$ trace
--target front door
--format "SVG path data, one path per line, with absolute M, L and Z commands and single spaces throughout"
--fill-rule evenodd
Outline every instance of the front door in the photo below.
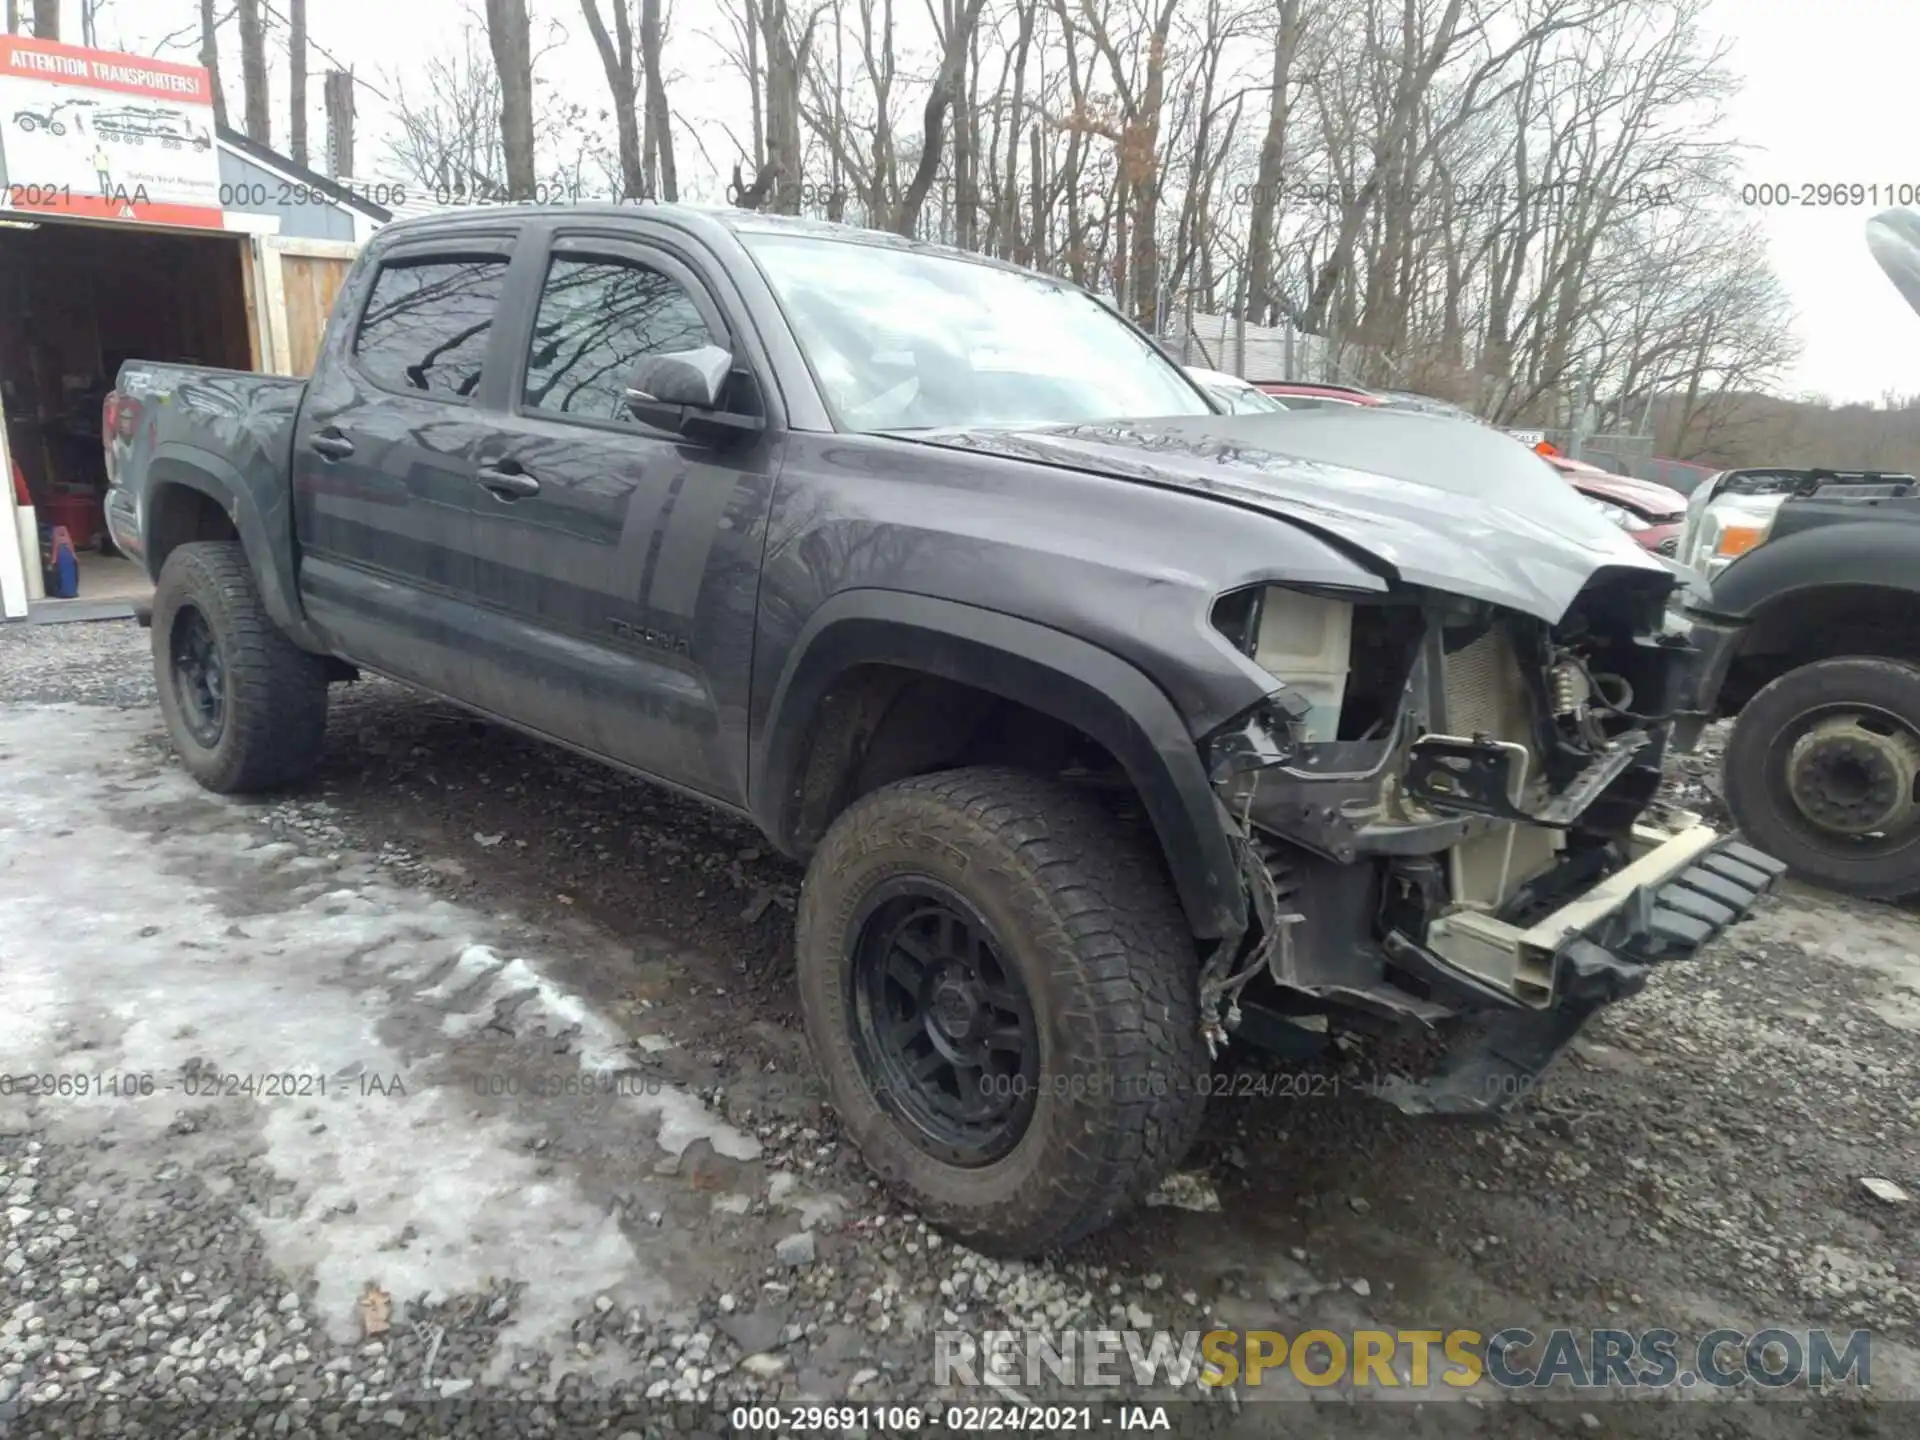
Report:
M 773 477 L 774 444 L 764 437 L 722 450 L 645 426 L 627 414 L 624 390 L 641 356 L 719 344 L 735 351 L 724 314 L 690 267 L 671 254 L 626 236 L 559 229 L 537 269 L 538 297 L 511 375 L 506 412 L 482 446 L 473 531 L 477 593 L 494 615 L 478 678 L 487 707 L 666 781 L 739 805 L 746 796 L 746 713 L 755 609 Z M 733 376 L 730 409 L 759 408 L 761 391 L 744 367 Z
M 475 607 L 471 534 L 478 447 L 494 421 L 482 408 L 495 341 L 494 320 L 510 261 L 511 236 L 475 236 L 388 252 L 342 308 L 353 333 L 330 336 L 301 412 L 292 464 L 302 597 L 311 619 L 338 652 L 364 666 L 461 699 L 472 699 Z

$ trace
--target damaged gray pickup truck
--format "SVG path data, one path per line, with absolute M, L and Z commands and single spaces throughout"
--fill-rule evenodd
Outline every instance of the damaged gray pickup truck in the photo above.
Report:
M 887 236 L 750 214 L 647 207 L 471 211 L 390 225 L 361 254 L 341 291 L 310 381 L 129 362 L 112 403 L 110 529 L 158 580 L 150 625 L 170 737 L 200 782 L 225 793 L 296 784 L 320 762 L 329 683 L 378 672 L 739 813 L 806 869 L 797 922 L 797 975 L 810 1039 L 842 1123 L 874 1169 L 908 1202 L 979 1249 L 1029 1255 L 1087 1236 L 1153 1185 L 1195 1141 L 1221 1047 L 1297 1050 L 1330 1032 L 1437 1032 L 1453 1047 L 1437 1072 L 1382 1085 L 1406 1109 L 1474 1113 L 1511 1100 L 1591 1015 L 1747 912 L 1780 870 L 1767 856 L 1653 803 L 1669 716 L 1685 695 L 1694 653 L 1668 614 L 1677 572 L 1644 552 L 1513 439 L 1443 416 L 1364 410 L 1226 416 L 1130 323 L 1068 283 Z

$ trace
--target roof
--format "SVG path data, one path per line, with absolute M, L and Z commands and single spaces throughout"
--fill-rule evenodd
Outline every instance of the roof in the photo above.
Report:
M 789 234 L 824 240 L 953 259 L 1019 273 L 1034 273 L 997 258 L 882 231 L 810 218 L 727 207 L 637 200 L 563 205 L 531 203 L 458 202 L 423 210 L 409 204 L 387 230 L 404 233 L 418 227 L 457 223 L 481 224 L 496 218 L 520 219 L 564 213 L 571 218 L 606 219 L 626 217 L 640 212 L 692 231 L 722 230 L 737 236 Z
M 289 180 L 323 193 L 343 208 L 352 209 L 381 224 L 393 219 L 393 211 L 358 196 L 335 180 L 319 173 L 283 154 L 257 142 L 225 124 L 216 125 L 218 139 L 223 144 Z

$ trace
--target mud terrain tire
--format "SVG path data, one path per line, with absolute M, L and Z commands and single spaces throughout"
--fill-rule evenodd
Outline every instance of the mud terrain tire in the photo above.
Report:
M 1920 667 L 1889 658 L 1843 657 L 1802 665 L 1766 685 L 1741 709 L 1733 725 L 1725 756 L 1726 802 L 1736 822 L 1750 843 L 1780 859 L 1800 878 L 1853 895 L 1893 901 L 1920 892 L 1920 809 L 1909 794 L 1902 803 L 1906 821 L 1882 842 L 1856 841 L 1819 825 L 1797 803 L 1787 776 L 1796 741 L 1823 715 L 1844 724 L 1848 715 L 1866 719 L 1868 730 L 1904 738 L 1875 741 L 1861 752 L 1877 763 L 1864 778 L 1898 782 L 1920 757 Z M 1876 749 L 1892 756 L 1891 763 L 1878 759 Z
M 1125 825 L 1068 785 L 1011 769 L 979 768 L 943 772 L 890 785 L 861 798 L 837 819 L 813 858 L 804 882 L 797 923 L 797 975 L 808 1034 L 840 1119 L 872 1169 L 901 1199 L 964 1243 L 991 1255 L 1022 1258 L 1066 1246 L 1105 1226 L 1181 1160 L 1197 1133 L 1205 1106 L 1195 948 L 1151 835 Z M 985 925 L 990 969 L 1016 982 L 1029 1004 L 1030 1108 L 1001 1153 L 956 1151 L 913 1118 L 873 1058 L 875 1005 L 860 981 L 872 926 L 900 889 L 939 896 Z M 928 1005 L 926 1027 L 947 1023 Z
M 297 783 L 313 770 L 323 743 L 327 704 L 327 673 L 324 660 L 295 646 L 268 616 L 239 542 L 183 543 L 168 556 L 156 588 L 151 628 L 157 689 L 169 737 L 184 766 L 203 787 L 222 795 L 266 791 Z

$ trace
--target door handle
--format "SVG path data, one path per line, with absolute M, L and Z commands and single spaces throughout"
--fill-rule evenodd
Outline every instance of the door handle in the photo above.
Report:
M 535 495 L 541 490 L 539 481 L 522 470 L 483 466 L 478 471 L 479 482 L 491 492 L 501 499 L 513 499 Z
M 314 435 L 309 442 L 310 449 L 330 460 L 344 459 L 352 455 L 355 447 L 351 441 L 336 431 L 328 431 Z

